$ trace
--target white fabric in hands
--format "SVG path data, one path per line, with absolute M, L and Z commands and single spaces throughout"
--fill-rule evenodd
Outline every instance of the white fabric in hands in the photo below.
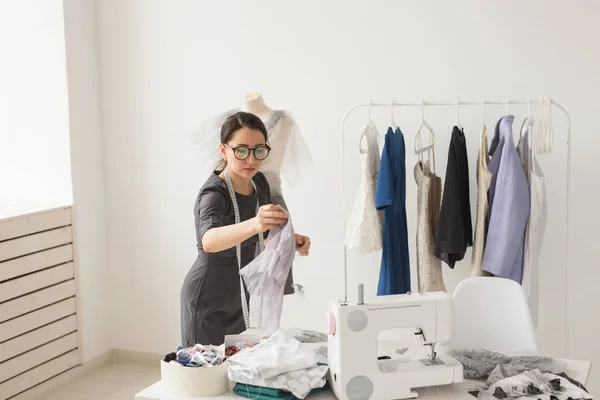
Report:
M 357 249 L 362 252 L 374 252 L 382 249 L 383 227 L 383 211 L 377 210 L 375 206 L 375 191 L 378 177 L 380 160 L 379 141 L 379 132 L 373 123 L 369 123 L 362 134 L 360 144 L 361 178 L 351 214 L 346 224 L 346 244 L 348 249 Z
M 311 344 L 304 344 L 295 339 L 293 332 L 279 330 L 265 341 L 254 347 L 236 354 L 229 359 L 228 376 L 231 381 L 256 386 L 286 390 L 301 399 L 307 396 L 312 389 L 323 387 L 326 382 L 325 378 L 328 370 L 327 366 L 317 366 L 317 356 Z
M 280 209 L 288 215 L 288 220 L 286 224 L 270 231 L 265 249 L 250 263 L 241 269 L 240 273 L 250 294 L 252 307 L 251 312 L 253 322 L 257 323 L 263 335 L 269 336 L 279 329 L 283 303 L 285 285 L 294 259 L 296 243 L 293 225 L 286 210 L 279 206 Z

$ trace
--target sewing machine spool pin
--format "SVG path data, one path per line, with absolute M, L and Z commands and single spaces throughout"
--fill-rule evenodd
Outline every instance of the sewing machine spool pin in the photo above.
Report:
M 357 305 L 363 305 L 364 303 L 364 288 L 362 283 L 357 283 L 356 287 L 356 291 Z

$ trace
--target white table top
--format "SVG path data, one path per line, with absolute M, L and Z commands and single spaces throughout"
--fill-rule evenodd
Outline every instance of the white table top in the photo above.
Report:
M 416 389 L 419 395 L 418 399 L 425 400 L 444 399 L 463 400 L 474 400 L 475 398 L 467 392 L 483 382 L 474 381 L 466 381 L 458 384 Z M 240 400 L 242 397 L 231 391 L 222 395 L 211 398 L 190 397 L 175 395 L 166 392 L 162 387 L 161 381 L 159 381 L 135 395 L 135 400 L 196 400 L 207 399 L 230 400 Z M 568 360 L 563 360 L 567 362 L 567 374 L 572 378 L 582 383 L 586 383 L 591 367 L 591 363 L 586 361 Z M 336 396 L 329 390 L 308 396 L 311 400 L 334 400 Z
M 419 393 L 418 399 L 446 399 L 461 400 L 465 399 L 476 400 L 473 396 L 468 393 L 468 390 L 474 386 L 473 382 L 464 382 L 461 384 L 457 384 L 449 386 L 425 388 L 416 391 Z M 135 396 L 135 400 L 199 400 L 201 399 L 236 400 L 244 399 L 232 391 L 212 398 L 190 397 L 171 394 L 165 391 L 162 387 L 162 382 L 158 381 Z M 336 398 L 331 390 L 327 390 L 306 397 L 311 400 L 335 400 Z

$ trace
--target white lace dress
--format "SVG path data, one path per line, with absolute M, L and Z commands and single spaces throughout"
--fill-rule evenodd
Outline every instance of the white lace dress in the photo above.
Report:
M 376 209 L 375 204 L 375 192 L 379 169 L 380 160 L 379 143 L 379 132 L 371 122 L 365 129 L 360 141 L 361 179 L 350 217 L 347 222 L 346 229 L 346 244 L 348 249 L 354 249 L 364 252 L 372 252 L 382 250 L 383 226 L 383 212 Z

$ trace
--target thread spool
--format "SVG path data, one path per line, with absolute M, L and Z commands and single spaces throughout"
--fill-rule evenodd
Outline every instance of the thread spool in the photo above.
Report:
M 363 305 L 364 303 L 364 288 L 362 283 L 357 283 L 356 286 L 356 294 L 357 304 L 359 305 Z

